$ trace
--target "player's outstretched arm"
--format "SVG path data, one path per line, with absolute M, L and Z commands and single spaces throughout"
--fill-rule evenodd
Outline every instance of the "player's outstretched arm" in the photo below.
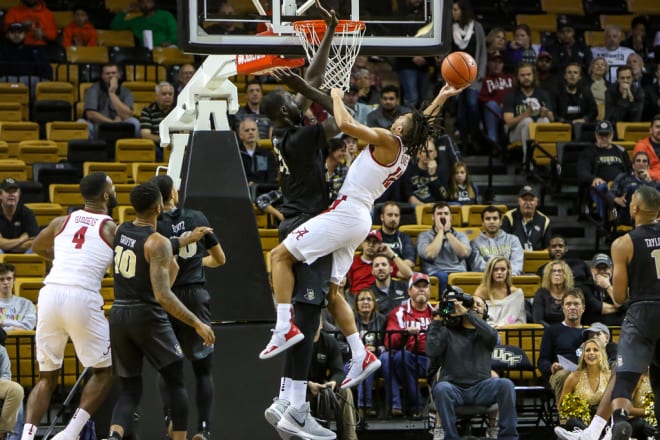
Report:
M 427 106 L 423 113 L 426 115 L 433 115 L 437 113 L 442 107 L 448 98 L 460 94 L 468 86 L 458 89 L 448 84 L 445 84 L 440 91 L 436 96 L 429 106 Z
M 616 239 L 611 246 L 611 254 L 613 265 L 613 274 L 612 283 L 613 289 L 612 298 L 618 307 L 622 305 L 628 297 L 628 272 L 627 268 L 633 254 L 633 244 L 630 236 L 627 234 Z
M 218 267 L 226 263 L 226 257 L 223 249 L 220 244 L 218 244 L 207 250 L 209 254 L 203 258 L 203 267 L 213 268 Z
M 173 259 L 173 255 L 170 243 L 168 239 L 158 233 L 154 233 L 147 240 L 144 247 L 145 251 L 145 257 L 150 265 L 150 278 L 155 299 L 170 315 L 187 325 L 194 328 L 204 341 L 205 345 L 212 345 L 215 339 L 215 335 L 210 327 L 199 320 L 174 294 L 171 290 L 170 285 L 170 272 Z
M 290 69 L 281 69 L 273 72 L 273 76 L 287 86 L 306 98 L 323 106 L 328 112 L 333 113 L 333 106 L 332 99 L 325 93 L 321 91 L 315 86 L 298 75 Z
M 344 94 L 342 90 L 334 87 L 331 91 L 331 98 L 333 102 L 333 110 L 336 123 L 341 132 L 362 140 L 374 146 L 390 148 L 399 148 L 399 142 L 390 131 L 377 127 L 369 127 L 362 124 L 355 120 L 349 113 L 345 107 L 343 101 Z
M 55 236 L 62 228 L 66 221 L 67 216 L 61 216 L 52 220 L 47 227 L 40 231 L 36 238 L 33 240 L 32 249 L 36 254 L 48 260 L 52 261 L 54 258 L 54 240 Z M 112 244 L 112 241 L 108 242 Z

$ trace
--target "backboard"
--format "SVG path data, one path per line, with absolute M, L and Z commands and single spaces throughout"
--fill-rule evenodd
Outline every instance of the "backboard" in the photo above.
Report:
M 201 54 L 255 54 L 304 55 L 303 49 L 292 28 L 295 21 L 321 18 L 314 0 L 178 0 L 178 13 L 180 47 L 187 52 Z M 335 9 L 339 19 L 360 20 L 365 23 L 366 29 L 360 52 L 361 55 L 398 56 L 426 56 L 443 55 L 449 51 L 451 40 L 451 0 L 321 0 L 321 4 L 328 10 Z

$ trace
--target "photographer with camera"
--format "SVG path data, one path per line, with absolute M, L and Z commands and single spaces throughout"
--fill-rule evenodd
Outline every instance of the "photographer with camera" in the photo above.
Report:
M 445 440 L 454 440 L 460 438 L 456 425 L 456 407 L 473 405 L 489 406 L 497 402 L 499 413 L 499 431 L 497 439 L 518 440 L 515 386 L 509 379 L 491 377 L 491 357 L 498 338 L 497 332 L 485 320 L 488 308 L 482 298 L 474 298 L 455 286 L 449 286 L 444 293 L 437 313 L 427 332 L 427 354 L 432 364 L 440 367 L 439 380 L 433 385 L 432 393 L 437 412 L 442 424 Z

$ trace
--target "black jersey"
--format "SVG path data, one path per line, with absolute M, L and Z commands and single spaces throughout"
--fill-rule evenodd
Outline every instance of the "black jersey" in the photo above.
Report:
M 179 266 L 179 271 L 173 287 L 185 286 L 195 284 L 204 284 L 206 280 L 202 261 L 206 251 L 219 243 L 213 232 L 205 235 L 202 239 L 179 249 L 177 257 L 177 262 Z M 158 232 L 169 238 L 187 236 L 198 226 L 210 226 L 206 216 L 200 211 L 189 209 L 180 209 L 176 208 L 168 212 L 164 212 L 158 222 Z
M 286 129 L 277 128 L 273 130 L 273 141 L 274 151 L 279 162 L 281 177 L 281 184 L 283 195 L 283 203 L 279 208 L 283 215 L 288 218 L 303 214 L 317 215 L 327 208 L 329 204 L 328 193 L 328 185 L 325 179 L 325 166 L 322 150 L 327 144 L 324 130 L 321 125 L 313 125 Z
M 149 226 L 136 226 L 131 222 L 127 222 L 120 225 L 116 232 L 114 243 L 114 290 L 115 300 L 138 301 L 149 304 L 158 304 L 154 296 L 150 278 L 150 267 L 144 255 L 144 245 L 148 237 L 157 231 Z
M 629 233 L 633 243 L 633 255 L 631 260 L 627 267 L 628 271 L 629 295 L 631 302 L 637 301 L 648 300 L 660 301 L 660 223 L 649 224 L 638 226 Z

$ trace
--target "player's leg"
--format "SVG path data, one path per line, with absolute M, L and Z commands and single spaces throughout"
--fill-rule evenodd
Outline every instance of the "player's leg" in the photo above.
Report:
M 170 402 L 170 410 L 173 427 L 173 434 L 172 438 L 175 440 L 187 440 L 187 424 L 189 408 L 188 405 L 188 396 L 184 385 L 183 368 L 183 359 L 180 359 L 158 370 L 167 387 L 168 398 Z
M 142 377 L 139 375 L 131 377 L 120 377 L 120 394 L 114 406 L 111 420 L 110 432 L 107 440 L 119 440 L 123 438 L 126 430 L 132 422 L 133 416 L 139 405 L 142 395 Z
M 192 362 L 192 366 L 196 381 L 196 392 L 195 399 L 198 417 L 197 426 L 197 434 L 191 439 L 196 440 L 208 440 L 211 429 L 211 414 L 214 398 L 214 383 L 212 373 L 212 354 L 200 359 L 196 360 Z

